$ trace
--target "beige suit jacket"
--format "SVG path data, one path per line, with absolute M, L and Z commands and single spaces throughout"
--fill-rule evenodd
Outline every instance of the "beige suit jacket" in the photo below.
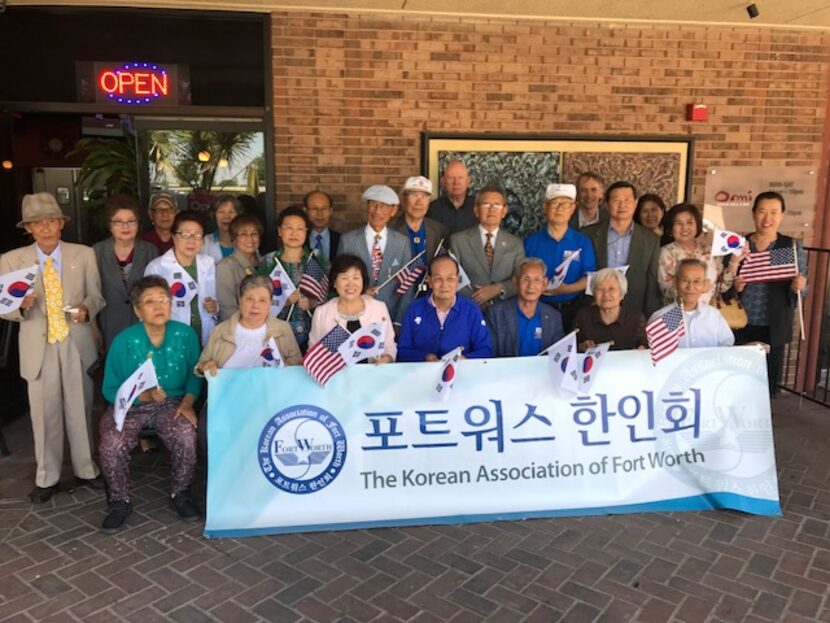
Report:
M 97 355 L 91 324 L 97 314 L 106 305 L 101 293 L 101 283 L 94 251 L 90 247 L 61 241 L 61 279 L 64 306 L 85 305 L 89 311 L 89 321 L 82 323 L 69 323 L 69 338 L 78 349 L 84 373 L 95 362 Z M 21 377 L 28 381 L 36 380 L 40 374 L 46 346 L 47 323 L 44 290 L 41 275 L 37 275 L 33 288 L 38 302 L 28 310 L 19 310 L 2 316 L 8 320 L 20 322 L 19 343 Z M 37 264 L 37 252 L 34 244 L 10 251 L 0 257 L 0 275 Z

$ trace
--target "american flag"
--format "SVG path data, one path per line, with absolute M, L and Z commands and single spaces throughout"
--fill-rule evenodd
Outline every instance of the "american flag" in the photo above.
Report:
M 300 290 L 321 303 L 326 300 L 329 288 L 329 279 L 323 267 L 313 254 L 307 260 L 304 267 L 302 276 L 298 286 Z
M 650 350 L 652 363 L 655 364 L 679 348 L 680 339 L 685 335 L 685 328 L 682 309 L 678 303 L 660 316 L 652 320 L 646 325 L 645 330 Z
M 303 358 L 303 365 L 307 372 L 323 387 L 333 375 L 347 366 L 346 362 L 337 349 L 350 337 L 349 332 L 337 325 L 316 344 L 311 347 Z
M 400 271 L 395 277 L 396 280 L 399 285 L 395 292 L 395 295 L 402 296 L 419 280 L 426 270 L 427 267 L 424 258 L 423 252 L 421 252 L 412 263 Z
M 751 252 L 742 265 L 739 271 L 739 276 L 747 283 L 761 283 L 792 279 L 798 274 L 794 249 L 790 247 L 783 247 L 760 252 Z

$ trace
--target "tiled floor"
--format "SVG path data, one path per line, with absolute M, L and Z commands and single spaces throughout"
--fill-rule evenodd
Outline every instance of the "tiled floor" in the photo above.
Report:
M 33 464 L 27 420 L 20 418 L 5 430 L 14 455 L 0 459 L 0 621 L 233 621 L 416 621 L 421 622 L 510 621 L 830 621 L 830 410 L 788 396 L 774 401 L 774 422 L 783 518 L 763 518 L 727 511 L 576 518 L 397 529 L 364 530 L 212 541 L 201 537 L 201 525 L 186 525 L 166 509 L 167 472 L 161 454 L 143 454 L 133 460 L 135 511 L 129 529 L 113 537 L 97 531 L 105 511 L 102 494 L 84 489 L 58 494 L 49 503 L 35 508 L 24 497 L 32 485 Z

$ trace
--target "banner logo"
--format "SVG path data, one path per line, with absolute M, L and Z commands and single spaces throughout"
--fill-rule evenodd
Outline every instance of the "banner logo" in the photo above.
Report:
M 335 417 L 331 413 L 312 405 L 294 405 L 279 412 L 268 421 L 260 437 L 258 448 L 258 461 L 264 475 L 274 486 L 287 493 L 302 494 L 313 493 L 328 486 L 339 474 L 345 462 L 347 447 L 345 431 Z

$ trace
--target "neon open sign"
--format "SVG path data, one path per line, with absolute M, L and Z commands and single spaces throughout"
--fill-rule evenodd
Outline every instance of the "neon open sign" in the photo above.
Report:
M 169 96 L 170 92 L 169 76 L 167 71 L 154 64 L 146 63 L 126 63 L 119 68 L 102 70 L 98 75 L 97 80 L 98 87 L 111 99 L 119 103 L 134 104 L 150 103 L 155 99 Z
M 128 106 L 190 105 L 190 88 L 189 69 L 186 65 L 164 64 L 140 61 L 117 62 L 80 61 L 76 63 L 78 99 L 84 101 L 105 103 Z

